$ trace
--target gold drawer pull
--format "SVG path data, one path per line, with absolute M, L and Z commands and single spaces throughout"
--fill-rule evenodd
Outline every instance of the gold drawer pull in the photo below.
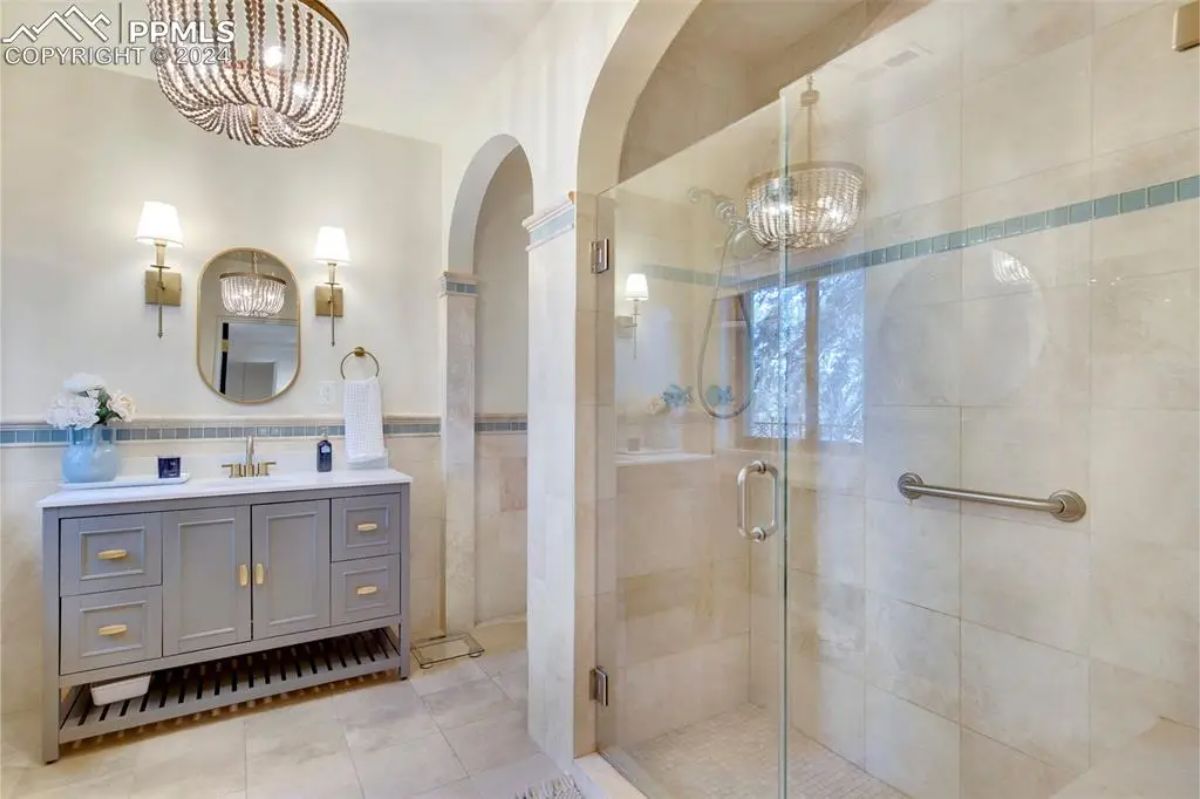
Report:
M 265 581 L 265 567 L 261 562 L 255 564 L 254 570 L 255 576 L 255 585 L 263 585 Z
M 112 624 L 99 627 L 97 633 L 101 636 L 117 636 L 126 633 L 128 629 L 127 625 L 123 624 Z
M 244 587 L 248 586 L 249 582 L 249 569 L 247 564 L 240 564 L 238 568 L 238 578 L 239 586 Z
M 374 594 L 378 592 L 378 586 L 374 585 L 366 585 L 356 588 L 356 594 L 360 596 L 365 596 Z
M 126 558 L 128 554 L 127 549 L 110 549 L 108 550 L 103 550 L 97 553 L 97 558 L 100 560 L 118 560 Z
M 356 528 L 358 532 L 372 532 L 377 530 L 379 526 L 378 523 L 370 522 L 356 524 Z

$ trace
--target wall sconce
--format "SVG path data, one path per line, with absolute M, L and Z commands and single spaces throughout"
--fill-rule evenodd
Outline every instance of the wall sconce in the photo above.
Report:
M 624 299 L 632 303 L 632 314 L 628 317 L 618 317 L 618 325 L 626 330 L 631 331 L 633 340 L 633 358 L 637 358 L 637 331 L 640 313 L 640 304 L 649 299 L 648 286 L 646 275 L 641 273 L 633 273 L 627 276 L 624 291 Z
M 339 227 L 324 226 L 319 229 L 313 255 L 313 259 L 328 266 L 328 281 L 324 284 L 317 286 L 315 307 L 317 316 L 329 316 L 331 320 L 331 346 L 336 345 L 335 330 L 335 318 L 344 316 L 343 291 L 336 279 L 336 267 L 348 265 L 350 260 L 345 230 Z
M 167 247 L 183 247 L 181 228 L 176 208 L 170 204 L 154 201 L 146 201 L 143 206 L 134 239 L 140 243 L 153 244 L 155 248 L 155 263 L 146 271 L 144 285 L 145 303 L 158 305 L 158 325 L 157 334 L 160 339 L 163 335 L 163 306 L 169 305 L 177 307 L 181 305 L 181 275 L 177 273 L 163 274 L 168 268 L 165 263 L 165 251 Z

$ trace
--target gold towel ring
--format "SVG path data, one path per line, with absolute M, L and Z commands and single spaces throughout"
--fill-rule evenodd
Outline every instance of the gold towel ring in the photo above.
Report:
M 350 352 L 345 355 L 340 364 L 339 369 L 342 379 L 346 379 L 344 368 L 347 360 L 353 356 L 359 358 L 366 356 L 371 358 L 374 363 L 376 371 L 374 376 L 378 377 L 381 371 L 380 365 L 378 360 L 371 352 L 360 346 L 357 346 Z

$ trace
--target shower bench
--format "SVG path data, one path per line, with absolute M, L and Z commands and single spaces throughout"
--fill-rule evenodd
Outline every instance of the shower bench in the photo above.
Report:
M 402 679 L 409 676 L 409 477 L 390 468 L 259 478 L 199 480 L 170 486 L 59 491 L 38 503 L 43 515 L 43 649 L 42 754 L 46 763 L 57 760 L 61 744 L 332 682 L 394 669 Z M 135 698 L 104 705 L 92 704 L 91 684 L 150 673 L 149 691 Z

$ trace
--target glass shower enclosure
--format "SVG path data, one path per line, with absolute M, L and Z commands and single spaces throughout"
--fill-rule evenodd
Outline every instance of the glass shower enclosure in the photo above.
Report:
M 615 186 L 600 198 L 596 237 L 612 240 L 612 318 L 601 320 L 600 407 L 599 495 L 597 653 L 610 687 L 596 729 L 600 752 L 649 797 L 1051 796 L 1162 722 L 1195 728 L 1197 685 L 1198 279 L 1200 275 L 1200 82 L 1195 55 L 1170 51 L 1171 8 L 1082 2 L 968 3 L 919 3 L 786 87 L 777 101 Z M 1158 87 L 1157 100 L 1143 96 L 1129 72 Z

